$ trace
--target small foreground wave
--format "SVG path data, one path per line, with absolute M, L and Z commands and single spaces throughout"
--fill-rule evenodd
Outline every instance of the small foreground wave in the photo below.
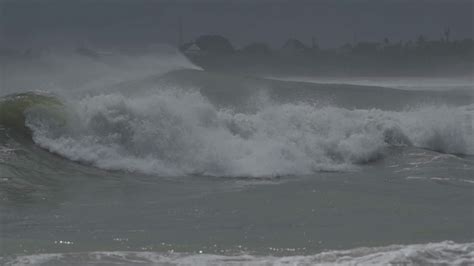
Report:
M 437 243 L 406 245 L 394 245 L 382 247 L 364 247 L 340 251 L 328 251 L 313 255 L 297 256 L 257 256 L 245 254 L 232 256 L 192 253 L 170 253 L 117 251 L 113 252 L 62 253 L 50 254 L 40 254 L 0 259 L 6 265 L 12 266 L 23 265 L 447 265 L 474 265 L 474 243 L 466 243 L 462 244 L 449 241 L 444 241 Z

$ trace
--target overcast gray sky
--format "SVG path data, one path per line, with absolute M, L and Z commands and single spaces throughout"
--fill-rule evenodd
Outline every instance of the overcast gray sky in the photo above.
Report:
M 2 44 L 28 46 L 35 44 L 68 43 L 76 43 L 81 42 L 105 45 L 137 45 L 157 43 L 177 44 L 178 20 L 182 17 L 185 40 L 190 40 L 202 34 L 221 34 L 228 38 L 238 47 L 253 41 L 267 42 L 274 47 L 279 47 L 287 38 L 297 38 L 309 44 L 312 36 L 316 37 L 322 47 L 333 47 L 355 40 L 380 40 L 387 37 L 395 41 L 413 39 L 419 34 L 424 34 L 430 39 L 439 39 L 444 28 L 449 27 L 454 38 L 473 37 L 473 0 L 342 0 L 338 1 L 300 0 L 251 0 L 189 0 L 167 1 L 149 0 L 111 1 L 90 0 L 84 1 L 51 0 L 41 1 L 1 0 L 1 15 L 0 20 Z

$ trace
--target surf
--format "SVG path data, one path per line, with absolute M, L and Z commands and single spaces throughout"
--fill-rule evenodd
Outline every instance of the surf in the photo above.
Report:
M 14 77 L 22 73 L 29 78 L 19 83 L 12 77 L 3 85 L 19 88 L 27 83 L 38 88 L 47 84 L 43 78 L 47 76 L 49 84 L 57 84 L 45 92 L 23 90 L 0 97 L 0 125 L 13 133 L 8 136 L 25 136 L 43 149 L 72 161 L 104 169 L 163 176 L 199 175 L 233 177 L 265 177 L 307 175 L 323 171 L 352 171 L 386 157 L 391 147 L 413 147 L 464 156 L 474 154 L 472 130 L 474 110 L 471 94 L 444 92 L 409 91 L 369 86 L 277 81 L 267 79 L 201 71 L 175 50 L 168 47 L 156 47 L 144 54 L 98 54 L 93 57 L 79 53 L 47 54 L 38 58 L 27 68 L 8 66 L 7 71 Z M 49 68 L 41 69 L 35 63 L 46 63 Z
M 363 247 L 346 250 L 331 250 L 312 255 L 278 256 L 266 256 L 246 254 L 231 255 L 207 254 L 197 250 L 195 253 L 161 252 L 102 251 L 94 252 L 57 253 L 26 255 L 9 258 L 0 258 L 1 262 L 11 266 L 20 265 L 66 264 L 79 261 L 86 264 L 113 264 L 142 265 L 218 265 L 222 264 L 229 265 L 282 265 L 286 264 L 299 265 L 355 265 L 359 264 L 370 265 L 383 265 L 394 264 L 398 265 L 439 264 L 466 265 L 474 263 L 474 243 L 457 243 L 449 241 L 435 243 L 404 245 L 393 245 L 381 247 Z
M 321 171 L 351 171 L 362 165 L 384 158 L 390 146 L 411 146 L 429 149 L 443 153 L 464 154 L 473 154 L 473 138 L 463 126 L 467 118 L 472 118 L 472 107 L 426 106 L 400 112 L 375 109 L 350 109 L 306 103 L 276 103 L 262 97 L 257 105 L 257 109 L 244 112 L 217 106 L 199 92 L 172 88 L 168 89 L 157 89 L 153 94 L 125 96 L 120 93 L 108 93 L 85 97 L 76 102 L 62 100 L 50 95 L 30 93 L 12 95 L 3 98 L 0 105 L 2 126 L 18 130 L 22 134 L 29 134 L 36 145 L 70 160 L 109 170 L 118 170 L 164 176 L 192 175 L 265 177 L 272 176 L 306 175 Z

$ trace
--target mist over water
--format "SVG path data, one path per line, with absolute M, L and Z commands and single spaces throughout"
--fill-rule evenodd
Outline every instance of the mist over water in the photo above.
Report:
M 1 95 L 22 92 L 39 90 L 70 95 L 84 93 L 95 93 L 123 82 L 155 75 L 160 75 L 173 70 L 186 69 L 201 69 L 192 63 L 175 48 L 168 45 L 154 45 L 138 51 L 114 49 L 99 51 L 83 47 L 76 48 L 72 47 L 53 47 L 41 50 L 38 54 L 16 58 L 5 57 L 2 63 L 2 71 Z

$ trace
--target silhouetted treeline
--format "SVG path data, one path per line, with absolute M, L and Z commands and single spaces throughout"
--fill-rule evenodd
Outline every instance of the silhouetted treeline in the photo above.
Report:
M 315 40 L 308 45 L 297 39 L 289 39 L 279 48 L 275 49 L 264 43 L 251 43 L 237 50 L 226 37 L 215 35 L 207 35 L 201 36 L 194 41 L 184 44 L 180 48 L 191 60 L 205 69 L 229 71 L 250 72 L 258 71 L 264 74 L 344 74 L 371 75 L 378 74 L 382 75 L 397 74 L 444 74 L 448 75 L 459 74 L 469 74 L 473 72 L 474 53 L 474 40 L 469 38 L 461 40 L 450 40 L 449 31 L 445 31 L 445 35 L 438 40 L 429 40 L 421 34 L 416 40 L 394 42 L 387 38 L 379 42 L 371 42 L 363 41 L 352 43 L 346 43 L 338 48 L 326 49 L 321 49 Z

